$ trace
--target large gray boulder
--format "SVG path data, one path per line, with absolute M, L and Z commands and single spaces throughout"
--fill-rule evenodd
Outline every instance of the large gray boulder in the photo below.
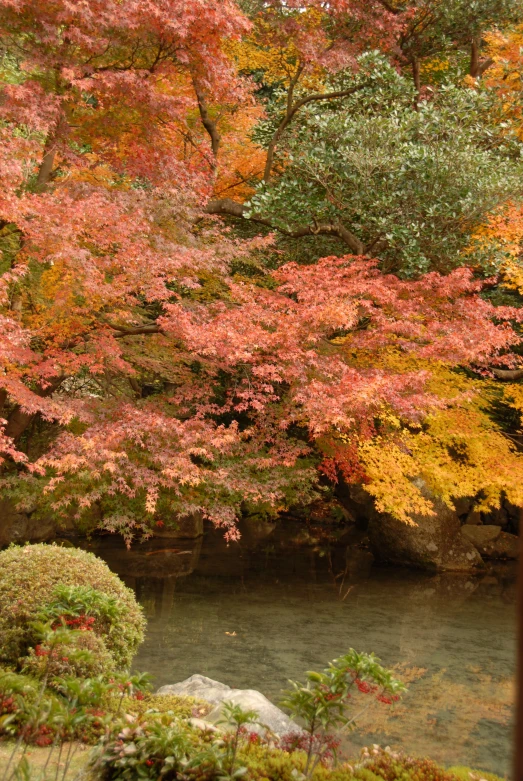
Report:
M 196 673 L 182 682 L 161 687 L 156 694 L 165 695 L 190 696 L 210 703 L 215 706 L 205 717 L 206 721 L 215 724 L 224 719 L 223 706 L 224 702 L 231 702 L 239 706 L 244 710 L 255 710 L 259 717 L 259 724 L 249 725 L 249 729 L 261 733 L 267 728 L 277 736 L 281 736 L 289 732 L 299 730 L 299 726 L 257 690 L 245 689 L 247 690 L 234 689 L 224 684 Z
M 422 494 L 432 502 L 435 514 L 430 516 L 413 513 L 410 516 L 411 523 L 406 523 L 387 513 L 378 513 L 372 505 L 366 504 L 367 516 L 369 520 L 368 531 L 371 549 L 378 560 L 401 565 L 436 571 L 473 571 L 482 565 L 482 558 L 475 546 L 461 534 L 461 523 L 458 514 L 432 493 L 425 483 L 420 480 L 416 482 Z
M 502 532 L 501 527 L 494 525 L 476 525 L 472 526 L 464 526 L 461 531 L 463 536 L 476 547 L 482 547 L 498 538 Z
M 492 525 L 483 525 L 481 526 L 464 526 L 461 531 L 462 536 L 468 541 L 472 543 L 483 557 L 491 559 L 514 559 L 518 558 L 519 552 L 519 541 L 518 536 L 502 531 L 500 526 Z

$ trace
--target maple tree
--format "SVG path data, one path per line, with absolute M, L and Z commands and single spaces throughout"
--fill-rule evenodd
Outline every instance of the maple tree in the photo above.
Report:
M 519 369 L 521 311 L 518 306 L 495 306 L 482 293 L 484 282 L 464 265 L 491 270 L 497 238 L 470 249 L 495 210 L 519 195 L 518 139 L 494 124 L 495 98 L 465 87 L 442 90 L 432 101 L 418 105 L 412 84 L 398 70 L 397 40 L 411 16 L 377 3 L 245 3 L 245 15 L 234 2 L 167 0 L 79 3 L 0 0 L 0 28 L 3 33 L 0 173 L 1 320 L 0 379 L 2 490 L 20 506 L 99 523 L 129 539 L 179 515 L 200 511 L 234 537 L 238 515 L 253 508 L 271 513 L 310 500 L 322 489 L 319 476 L 363 482 L 380 507 L 408 521 L 409 510 L 432 511 L 411 478 L 421 475 L 445 500 L 481 492 L 486 507 L 498 504 L 502 496 L 523 504 L 520 453 L 489 415 L 489 401 L 500 395 L 495 376 Z M 289 262 L 273 232 L 305 237 L 310 252 L 308 265 Z M 336 256 L 322 250 L 321 236 L 337 239 Z

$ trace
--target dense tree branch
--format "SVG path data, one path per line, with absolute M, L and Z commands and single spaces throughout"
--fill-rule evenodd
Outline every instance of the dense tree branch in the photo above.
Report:
M 405 12 L 405 7 L 400 8 L 396 8 L 392 3 L 387 0 L 379 0 L 380 5 L 386 9 L 386 10 L 395 15 L 399 15 Z
M 306 236 L 325 235 L 339 238 L 356 254 L 365 254 L 365 245 L 351 232 L 340 223 L 317 223 L 309 224 L 292 229 L 286 229 L 273 223 L 270 219 L 255 215 L 245 218 L 252 222 L 264 225 L 275 231 L 292 238 L 301 238 Z M 211 200 L 204 209 L 205 213 L 240 218 L 244 218 L 248 210 L 245 206 L 227 198 Z
M 8 418 L 4 434 L 12 439 L 16 442 L 28 427 L 36 415 L 25 411 L 18 404 L 12 411 Z M 52 379 L 45 388 L 40 387 L 35 390 L 35 394 L 43 398 L 53 395 L 51 394 L 58 389 L 64 379 L 63 375 Z
M 155 323 L 128 328 L 111 325 L 110 327 L 117 332 L 114 336 L 117 338 L 122 338 L 126 336 L 145 334 L 146 335 L 158 333 L 163 333 L 163 332 L 159 325 Z
M 36 185 L 37 192 L 44 192 L 47 188 L 51 179 L 54 166 L 58 142 L 63 135 L 65 135 L 67 128 L 67 122 L 63 115 L 58 121 L 54 129 L 50 129 L 44 146 L 43 157 L 37 174 Z

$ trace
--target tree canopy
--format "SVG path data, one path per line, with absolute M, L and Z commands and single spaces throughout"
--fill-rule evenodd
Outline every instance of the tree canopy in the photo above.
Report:
M 21 506 L 101 524 L 129 539 L 177 516 L 200 511 L 234 538 L 242 511 L 275 512 L 310 501 L 341 479 L 363 484 L 381 508 L 408 522 L 411 511 L 432 512 L 413 478 L 422 477 L 445 502 L 473 495 L 492 508 L 504 497 L 523 506 L 523 462 L 520 454 L 522 289 L 522 138 L 519 82 L 521 19 L 515 2 L 361 1 L 84 0 L 0 0 L 1 59 L 0 146 L 0 411 L 1 487 Z

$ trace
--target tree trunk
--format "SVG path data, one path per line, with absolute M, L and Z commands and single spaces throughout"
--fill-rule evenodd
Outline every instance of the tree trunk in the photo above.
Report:
M 421 90 L 420 69 L 418 57 L 412 56 L 411 60 L 412 72 L 414 83 L 417 93 L 417 102 L 420 96 Z
M 17 405 L 9 415 L 7 425 L 5 429 L 5 434 L 10 437 L 16 442 L 26 430 L 34 418 L 36 413 L 30 413 L 23 411 L 21 407 Z M 55 377 L 45 389 L 41 388 L 36 391 L 36 394 L 42 398 L 50 396 L 59 387 L 63 380 L 63 377 Z
M 469 73 L 473 78 L 477 78 L 480 74 L 480 61 L 479 57 L 480 43 L 478 39 L 474 38 L 471 44 L 471 53 L 470 62 Z
M 471 45 L 471 53 L 469 71 L 470 76 L 476 79 L 480 78 L 484 73 L 494 62 L 490 57 L 482 61 L 481 61 L 480 56 L 481 36 L 472 40 Z
M 63 115 L 57 122 L 55 127 L 50 129 L 45 143 L 43 157 L 38 171 L 36 183 L 36 188 L 38 192 L 42 192 L 46 190 L 51 178 L 54 166 L 56 154 L 57 142 L 66 132 L 67 124 Z
M 517 698 L 515 742 L 514 781 L 523 781 L 523 508 L 520 511 L 520 526 L 519 530 L 520 542 L 520 553 L 518 571 L 518 597 L 517 618 L 518 622 L 517 655 Z

